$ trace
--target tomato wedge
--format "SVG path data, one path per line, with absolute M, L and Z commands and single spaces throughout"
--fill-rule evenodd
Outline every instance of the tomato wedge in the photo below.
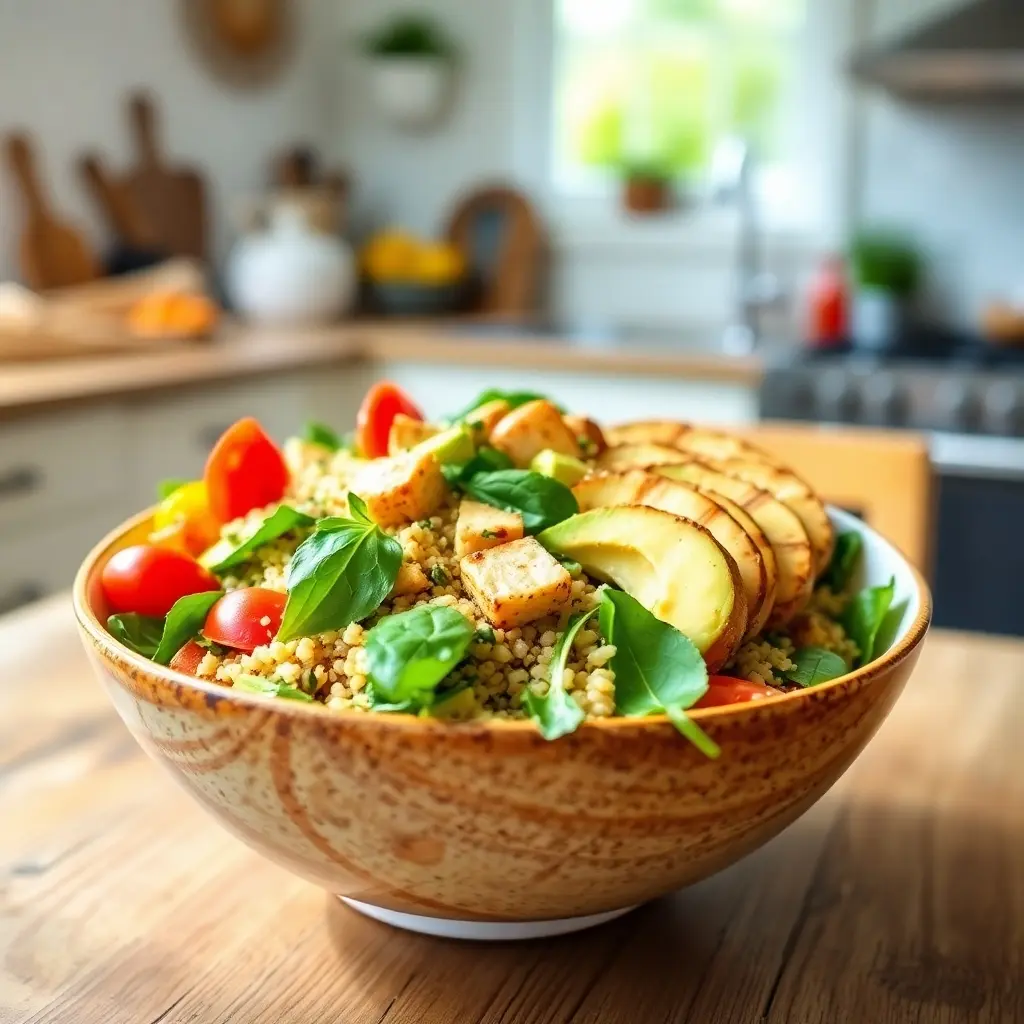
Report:
M 711 676 L 709 680 L 709 689 L 694 706 L 695 709 L 727 706 L 759 700 L 778 695 L 779 691 L 764 684 L 726 676 Z
M 194 640 L 189 640 L 174 656 L 170 662 L 170 668 L 188 675 L 195 676 L 199 666 L 206 654 L 206 650 Z
M 128 547 L 114 554 L 104 566 L 101 576 L 103 592 L 111 611 L 117 613 L 136 613 L 159 618 L 165 616 L 178 599 L 191 594 L 221 590 L 221 582 L 190 556 L 179 551 L 151 544 Z
M 220 522 L 229 522 L 251 511 L 281 500 L 288 485 L 289 475 L 283 454 L 254 418 L 243 418 L 227 429 L 215 445 L 206 463 L 204 478 L 210 511 Z
M 404 391 L 392 382 L 382 381 L 372 386 L 365 396 L 357 416 L 356 440 L 360 454 L 367 458 L 376 458 L 388 455 L 388 439 L 393 421 L 399 413 L 419 421 L 424 421 L 424 415 Z
M 279 630 L 287 598 L 285 594 L 265 588 L 251 587 L 230 592 L 220 599 L 210 610 L 202 632 L 206 638 L 225 647 L 249 653 L 273 640 Z

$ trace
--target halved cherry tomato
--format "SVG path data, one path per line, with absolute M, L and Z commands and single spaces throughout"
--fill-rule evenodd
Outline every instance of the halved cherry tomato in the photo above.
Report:
M 265 588 L 252 587 L 229 592 L 211 608 L 202 631 L 206 638 L 225 647 L 250 653 L 257 647 L 271 642 L 279 630 L 287 598 L 285 594 Z
M 101 579 L 104 594 L 112 612 L 122 613 L 131 612 L 154 617 L 164 617 L 178 599 L 191 594 L 222 589 L 219 580 L 198 563 L 194 558 L 175 550 L 149 544 L 129 547 L 114 554 L 103 568 Z
M 182 485 L 165 498 L 157 508 L 153 518 L 154 534 L 150 537 L 154 543 L 183 550 L 193 555 L 199 555 L 218 540 L 221 524 L 210 510 L 206 484 L 201 481 L 193 481 Z
M 194 640 L 190 640 L 172 657 L 169 668 L 194 677 L 197 673 L 198 667 L 208 651 Z
M 764 684 L 726 676 L 711 676 L 709 680 L 709 689 L 693 707 L 697 709 L 704 708 L 719 707 L 759 700 L 778 695 L 779 691 Z
M 290 476 L 282 453 L 254 418 L 243 418 L 227 429 L 218 441 L 207 460 L 204 476 L 210 512 L 221 522 L 229 522 L 251 511 L 280 500 L 284 495 Z
M 375 458 L 388 455 L 388 439 L 393 421 L 398 414 L 403 414 L 415 420 L 424 421 L 424 415 L 400 387 L 391 382 L 381 381 L 372 386 L 365 396 L 357 416 L 356 441 L 361 455 L 367 458 Z

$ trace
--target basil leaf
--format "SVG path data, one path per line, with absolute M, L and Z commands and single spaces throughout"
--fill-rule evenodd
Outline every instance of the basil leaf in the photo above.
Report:
M 585 719 L 585 714 L 565 689 L 563 679 L 564 673 L 575 638 L 582 628 L 599 610 L 595 608 L 570 618 L 565 632 L 554 649 L 549 677 L 549 689 L 544 697 L 536 696 L 528 687 L 524 692 L 524 701 L 529 714 L 537 723 L 542 736 L 547 740 L 552 741 L 574 732 Z
M 130 649 L 148 659 L 152 659 L 160 643 L 164 623 L 163 619 L 140 615 L 135 613 L 110 615 L 107 620 L 107 629 L 116 639 Z
M 785 672 L 784 679 L 805 688 L 813 687 L 840 677 L 850 671 L 846 661 L 839 655 L 821 647 L 807 647 L 796 652 L 792 658 L 796 667 Z
M 604 639 L 618 649 L 611 662 L 615 677 L 617 711 L 628 717 L 640 717 L 664 712 L 679 731 L 710 759 L 718 757 L 721 749 L 684 713 L 704 695 L 708 687 L 708 672 L 704 660 L 696 646 L 680 631 L 658 619 L 637 601 L 623 592 L 604 588 L 599 606 L 599 622 Z
M 163 501 L 182 487 L 191 481 L 180 479 L 167 479 L 157 483 L 157 492 L 160 500 Z
M 288 598 L 277 639 L 286 641 L 341 628 L 365 618 L 380 606 L 394 586 L 403 557 L 401 544 L 380 530 L 367 514 L 365 504 L 354 495 L 349 495 L 350 510 L 356 518 L 331 517 L 319 520 L 313 533 L 296 550 L 289 565 L 286 578 Z
M 223 595 L 223 591 L 214 591 L 188 595 L 181 598 L 172 606 L 164 622 L 163 630 L 159 645 L 151 659 L 162 665 L 168 665 L 173 657 L 186 643 L 200 632 L 211 608 Z
M 474 457 L 466 463 L 442 465 L 441 469 L 449 485 L 454 488 L 462 489 L 464 484 L 475 476 L 480 473 L 511 469 L 514 465 L 511 459 L 503 452 L 487 446 L 483 446 L 479 449 Z
M 457 422 L 467 419 L 470 414 L 482 406 L 491 402 L 502 400 L 509 404 L 511 410 L 532 401 L 539 400 L 550 400 L 544 395 L 528 391 L 507 391 L 495 388 L 483 390 L 467 407 L 460 412 L 448 417 L 448 422 Z
M 251 675 L 239 674 L 233 684 L 233 688 L 246 692 L 264 696 L 308 702 L 313 702 L 314 698 L 296 686 L 284 682 Z
M 840 620 L 848 635 L 858 646 L 861 652 L 856 666 L 862 666 L 873 660 L 880 630 L 890 610 L 895 592 L 895 577 L 888 585 L 864 589 L 854 596 Z
M 553 526 L 578 513 L 579 507 L 575 497 L 570 489 L 558 481 L 531 471 L 510 469 L 477 474 L 463 484 L 467 493 L 477 501 L 522 515 L 525 533 L 533 534 Z
M 213 573 L 221 575 L 227 571 L 252 559 L 260 548 L 299 528 L 311 527 L 316 523 L 315 519 L 287 505 L 282 505 L 269 516 L 249 539 L 237 545 L 232 545 L 230 541 L 221 541 L 203 556 L 202 560 Z M 209 564 L 212 559 L 217 559 L 213 564 Z
M 833 554 L 829 564 L 819 581 L 822 585 L 827 585 L 834 594 L 839 594 L 847 589 L 860 562 L 863 545 L 862 535 L 854 532 L 846 532 L 837 537 Z
M 332 451 L 338 451 L 342 446 L 342 441 L 334 430 L 325 424 L 315 421 L 308 421 L 305 426 L 302 437 L 308 443 L 319 445 Z
M 357 495 L 350 492 L 348 496 L 348 502 L 350 515 L 351 519 L 365 526 L 372 527 L 376 525 L 369 513 L 364 500 Z
M 365 641 L 369 679 L 373 684 L 374 698 L 388 705 L 404 705 L 408 703 L 418 707 L 429 707 L 434 701 L 438 686 L 464 657 L 475 636 L 474 627 L 462 614 L 450 607 L 437 605 L 423 605 L 402 613 L 384 618 L 368 632 Z

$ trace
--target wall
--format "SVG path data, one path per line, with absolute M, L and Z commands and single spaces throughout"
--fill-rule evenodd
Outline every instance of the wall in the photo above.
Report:
M 217 250 L 223 253 L 228 240 L 230 215 L 244 197 L 265 185 L 269 154 L 286 143 L 325 135 L 335 88 L 329 76 L 334 63 L 329 52 L 335 36 L 320 29 L 329 20 L 323 0 L 299 0 L 300 33 L 294 59 L 283 79 L 265 91 L 233 92 L 216 83 L 190 51 L 177 17 L 182 0 L 0 0 L 0 135 L 19 126 L 30 131 L 37 144 L 47 185 L 63 213 L 86 228 L 97 243 L 102 237 L 97 218 L 74 170 L 74 159 L 88 148 L 97 150 L 116 166 L 124 166 L 131 156 L 124 107 L 127 91 L 143 85 L 153 90 L 161 105 L 165 148 L 176 160 L 196 162 L 211 181 Z M 16 239 L 21 226 L 20 204 L 4 167 L 0 172 L 0 281 L 14 274 Z

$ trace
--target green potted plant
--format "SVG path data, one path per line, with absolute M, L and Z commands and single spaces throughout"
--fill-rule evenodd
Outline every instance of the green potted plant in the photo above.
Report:
M 907 237 L 896 231 L 876 228 L 860 232 L 854 239 L 849 253 L 855 288 L 852 323 L 854 345 L 875 350 L 890 348 L 897 344 L 920 286 L 923 268 L 921 257 L 917 249 Z
M 624 208 L 630 213 L 644 215 L 666 211 L 672 206 L 674 174 L 664 163 L 656 161 L 623 161 L 618 169 L 623 185 L 622 199 Z
M 412 13 L 395 15 L 362 39 L 362 50 L 371 62 L 374 97 L 383 114 L 400 128 L 426 128 L 437 122 L 443 113 L 449 95 L 456 52 L 454 44 L 438 23 L 428 16 Z

